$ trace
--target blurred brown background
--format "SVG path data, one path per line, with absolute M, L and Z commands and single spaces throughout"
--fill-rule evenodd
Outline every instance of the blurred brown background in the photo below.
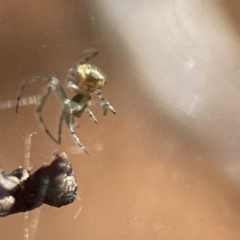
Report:
M 0 0 L 0 109 L 0 167 L 9 172 L 24 162 L 25 137 L 36 131 L 32 139 L 31 152 L 31 165 L 35 170 L 45 161 L 50 161 L 55 150 L 65 151 L 71 160 L 78 179 L 80 200 L 69 206 L 59 209 L 44 206 L 30 213 L 28 221 L 24 220 L 23 213 L 0 219 L 0 229 L 1 239 L 24 239 L 23 228 L 28 227 L 30 232 L 29 239 L 96 239 L 100 240 L 117 239 L 141 240 L 208 239 L 240 239 L 239 197 L 240 146 L 240 80 L 239 76 L 240 66 L 240 4 L 236 1 L 164 1 L 136 1 L 76 1 L 49 0 L 37 1 L 12 1 Z M 36 105 L 22 106 L 17 116 L 13 104 L 4 109 L 6 102 L 15 100 L 22 78 L 33 75 L 56 75 L 65 87 L 68 69 L 92 50 L 100 50 L 100 55 L 91 61 L 105 71 L 109 81 L 103 92 L 107 98 L 117 110 L 117 117 L 110 113 L 104 118 L 100 109 L 92 109 L 99 121 L 98 127 L 86 116 L 79 120 L 81 127 L 77 130 L 77 134 L 90 153 L 90 157 L 82 153 L 64 125 L 62 146 L 58 146 L 46 135 L 35 114 Z M 57 127 L 62 105 L 53 93 L 44 110 L 44 116 L 50 129 L 57 134 Z M 25 98 L 42 94 L 45 84 L 33 84 L 27 87 L 24 93 Z M 72 92 L 66 89 L 70 97 Z

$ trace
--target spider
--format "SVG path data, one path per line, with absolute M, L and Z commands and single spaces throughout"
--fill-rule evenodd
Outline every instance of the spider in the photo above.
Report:
M 82 61 L 78 63 L 72 68 L 69 70 L 68 79 L 68 87 L 78 94 L 83 90 L 89 93 L 91 93 L 95 92 L 95 93 L 105 104 L 106 108 L 102 109 L 104 110 L 104 115 L 108 114 L 107 113 L 108 108 L 113 112 L 111 113 L 116 114 L 116 112 L 112 105 L 107 100 L 102 93 L 100 89 L 101 88 L 107 83 L 105 74 L 102 71 L 102 70 L 95 66 L 87 63 L 90 60 L 94 57 L 99 54 L 98 52 L 94 52 L 92 55 L 88 56 Z
M 18 112 L 19 105 L 22 93 L 26 85 L 31 82 L 50 82 L 47 86 L 46 92 L 44 93 L 36 110 L 40 121 L 49 137 L 55 142 L 60 145 L 61 143 L 62 123 L 65 121 L 73 137 L 79 146 L 83 149 L 85 153 L 89 155 L 88 151 L 78 138 L 73 128 L 80 126 L 75 122 L 75 117 L 80 118 L 85 110 L 96 124 L 97 123 L 97 119 L 88 107 L 92 105 L 93 106 L 102 107 L 103 111 L 103 115 L 106 115 L 109 108 L 115 115 L 116 112 L 112 105 L 108 101 L 104 96 L 100 90 L 106 83 L 106 76 L 100 69 L 93 65 L 86 63 L 98 54 L 98 52 L 94 52 L 94 53 L 88 56 L 82 61 L 78 63 L 72 68 L 69 70 L 68 79 L 68 87 L 74 91 L 77 94 L 70 100 L 66 94 L 62 86 L 57 78 L 52 76 L 35 76 L 28 78 L 23 81 L 21 85 L 19 94 L 17 98 L 16 108 L 16 112 Z M 64 108 L 60 117 L 58 127 L 58 140 L 53 136 L 48 129 L 44 121 L 41 113 L 44 105 L 48 97 L 52 90 L 56 91 L 57 94 L 61 101 L 63 102 Z M 101 100 L 100 102 L 91 100 L 91 93 L 95 92 Z

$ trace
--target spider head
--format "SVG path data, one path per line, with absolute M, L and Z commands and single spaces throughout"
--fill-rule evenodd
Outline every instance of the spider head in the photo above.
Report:
M 84 90 L 88 92 L 93 92 L 98 89 L 99 89 L 105 85 L 106 83 L 106 77 L 105 75 L 100 69 L 93 65 L 89 64 L 81 64 L 76 67 L 74 75 L 74 81 L 76 85 L 78 85 L 79 88 Z

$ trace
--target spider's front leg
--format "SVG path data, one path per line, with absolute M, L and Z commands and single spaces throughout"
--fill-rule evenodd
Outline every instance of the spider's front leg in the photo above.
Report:
M 114 108 L 110 103 L 105 97 L 102 93 L 101 90 L 97 89 L 95 92 L 97 96 L 101 99 L 105 106 L 103 108 L 104 114 L 105 115 L 107 114 L 107 110 L 105 109 L 104 108 L 109 108 L 113 114 L 116 114 L 116 110 Z
M 85 110 L 93 121 L 94 121 L 94 123 L 98 124 L 98 122 L 95 116 L 90 109 L 86 108 Z M 79 128 L 80 127 L 79 123 L 75 121 L 75 116 L 73 115 L 71 115 L 71 123 L 74 128 Z
M 94 122 L 94 123 L 98 124 L 98 123 L 97 119 L 93 113 L 90 109 L 86 108 L 85 111 L 87 111 L 87 112 L 90 117 Z
M 91 106 L 101 107 L 103 110 L 103 114 L 105 117 L 108 111 L 108 107 L 106 103 L 97 101 L 92 101 L 92 100 L 88 102 L 88 105 Z

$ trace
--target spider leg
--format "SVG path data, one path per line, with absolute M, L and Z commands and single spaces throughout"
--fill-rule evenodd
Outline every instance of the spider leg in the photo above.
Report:
M 104 96 L 101 91 L 101 89 L 100 91 L 99 89 L 95 91 L 96 94 L 105 104 L 112 112 L 114 114 L 116 114 L 116 112 L 114 108 L 113 107 L 109 102 Z M 105 113 L 104 115 L 106 115 Z
M 92 100 L 88 102 L 88 105 L 99 107 L 102 107 L 103 109 L 103 115 L 105 116 L 107 114 L 108 110 L 108 108 L 106 104 L 102 102 L 94 101 Z
M 60 145 L 61 143 L 62 124 L 66 113 L 65 113 L 64 109 L 60 117 L 59 121 L 58 136 L 58 140 L 54 137 L 48 129 L 45 123 L 41 114 L 43 107 L 48 97 L 52 90 L 54 90 L 57 94 L 61 101 L 64 103 L 69 100 L 60 83 L 57 78 L 53 77 L 47 77 L 48 81 L 50 81 L 49 85 L 47 86 L 47 90 L 46 92 L 42 97 L 39 105 L 38 106 L 36 111 L 37 111 L 39 117 L 39 121 L 41 122 L 44 127 L 45 131 L 51 139 L 55 142 Z
M 74 128 L 79 128 L 80 127 L 79 123 L 75 121 L 75 116 L 73 115 L 71 115 L 71 123 Z
M 83 144 L 81 143 L 74 130 L 74 128 L 70 121 L 70 115 L 66 115 L 65 113 L 65 121 L 73 137 L 78 144 L 88 156 L 89 154 L 87 150 Z
M 53 86 L 49 85 L 46 92 L 41 99 L 40 103 L 37 108 L 36 111 L 39 117 L 39 120 L 42 124 L 45 130 L 45 131 L 52 140 L 58 144 L 60 144 L 59 140 L 56 140 L 52 134 L 51 134 L 46 125 L 41 114 L 41 112 L 46 101 L 50 93 L 51 93 L 52 87 Z
M 28 83 L 35 82 L 40 82 L 49 81 L 49 77 L 39 76 L 35 76 L 28 78 L 23 81 L 21 85 L 19 93 L 17 97 L 16 108 L 16 113 L 18 112 L 20 100 L 22 95 L 23 90 L 24 92 L 25 87 Z
M 87 111 L 87 112 L 91 118 L 94 122 L 94 123 L 98 124 L 98 122 L 95 116 L 91 110 L 87 108 L 84 110 Z
M 86 57 L 81 61 L 76 65 L 80 65 L 84 64 L 93 58 L 100 53 L 97 51 L 95 52 L 93 52 L 93 53 Z
M 64 109 L 60 117 L 59 121 L 58 136 L 58 143 L 61 144 L 61 140 L 62 128 L 62 124 L 65 116 L 65 112 Z
M 73 83 L 74 80 L 73 79 L 70 75 L 68 78 L 68 82 L 67 87 L 73 90 L 75 91 L 73 92 L 80 93 L 81 91 L 77 85 Z

